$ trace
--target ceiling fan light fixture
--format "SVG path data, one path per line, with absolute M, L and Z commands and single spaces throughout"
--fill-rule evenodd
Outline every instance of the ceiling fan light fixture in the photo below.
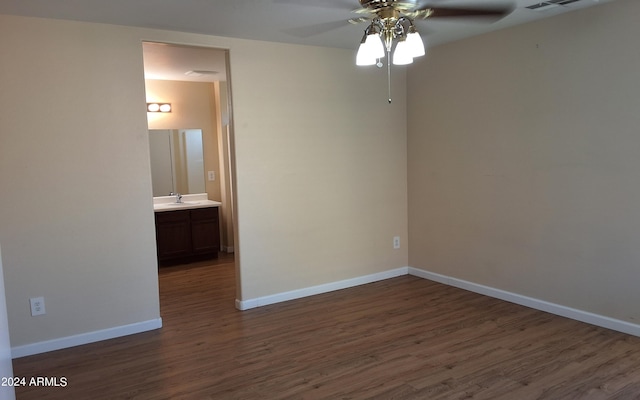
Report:
M 413 63 L 412 50 L 409 43 L 407 39 L 400 39 L 397 44 L 393 56 L 393 65 L 405 65 Z
M 371 52 L 366 43 L 367 35 L 366 31 L 360 43 L 356 57 L 356 65 L 360 66 L 364 66 L 373 65 L 376 63 L 376 58 L 372 56 Z
M 503 18 L 513 11 L 514 7 L 509 5 L 492 7 L 441 7 L 428 4 L 437 1 L 397 0 L 358 0 L 362 8 L 361 13 L 370 14 L 371 23 L 365 30 L 356 58 L 356 65 L 375 65 L 382 67 L 381 59 L 387 54 L 387 66 L 388 102 L 391 103 L 391 62 L 395 65 L 405 65 L 413 63 L 413 58 L 426 55 L 425 45 L 414 24 L 414 19 L 422 19 L 442 17 L 489 17 L 493 20 Z M 581 0 L 545 0 L 545 3 L 561 3 L 576 2 Z M 360 22 L 368 18 L 361 17 L 348 20 L 353 23 Z
M 425 46 L 423 41 L 420 35 L 416 30 L 414 25 L 410 25 L 408 33 L 406 37 L 406 41 L 410 49 L 413 58 L 423 56 L 425 55 Z
M 368 66 L 376 64 L 377 61 L 375 57 L 371 57 L 366 51 L 367 50 L 359 50 L 357 55 L 356 58 L 356 65 L 359 66 Z
M 371 33 L 367 35 L 365 43 L 366 48 L 370 55 L 376 58 L 383 58 L 385 54 L 384 46 L 380 37 L 379 33 L 375 32 L 376 33 Z
M 371 65 L 376 64 L 377 60 L 384 57 L 385 53 L 384 46 L 380 37 L 380 28 L 373 21 L 365 30 L 365 32 L 360 44 L 356 57 L 356 64 L 360 66 Z
M 376 64 L 377 61 L 375 57 L 371 56 L 371 55 L 367 50 L 365 44 L 363 44 L 365 43 L 361 44 L 356 56 L 356 65 L 361 66 L 367 66 Z

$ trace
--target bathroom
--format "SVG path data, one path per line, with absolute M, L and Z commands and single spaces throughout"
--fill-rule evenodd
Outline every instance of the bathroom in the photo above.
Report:
M 144 42 L 143 47 L 145 74 L 146 103 L 163 103 L 172 105 L 170 112 L 147 112 L 150 146 L 150 157 L 155 210 L 158 215 L 158 204 L 166 206 L 172 203 L 186 201 L 180 208 L 199 208 L 207 205 L 202 201 L 192 207 L 187 206 L 197 202 L 186 200 L 195 198 L 208 201 L 210 205 L 218 208 L 220 252 L 234 253 L 233 194 L 233 187 L 231 178 L 229 98 L 229 86 L 227 82 L 227 51 L 218 49 Z M 181 144 L 188 144 L 183 151 L 177 151 Z M 179 154 L 188 154 L 182 163 Z

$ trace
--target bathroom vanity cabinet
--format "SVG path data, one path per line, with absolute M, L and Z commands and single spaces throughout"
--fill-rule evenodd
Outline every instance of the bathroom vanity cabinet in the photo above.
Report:
M 186 261 L 193 259 L 216 258 L 220 247 L 219 220 L 218 207 L 178 210 L 155 213 L 157 252 L 159 263 Z

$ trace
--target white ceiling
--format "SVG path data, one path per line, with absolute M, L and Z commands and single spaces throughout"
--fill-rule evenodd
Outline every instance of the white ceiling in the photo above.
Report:
M 161 29 L 278 42 L 345 48 L 356 50 L 366 24 L 353 25 L 346 22 L 350 18 L 361 16 L 353 11 L 361 7 L 357 0 L 99 0 L 0 0 L 0 14 L 5 14 L 74 20 Z M 404 0 L 418 5 L 449 6 L 514 5 L 514 11 L 502 20 L 491 23 L 477 19 L 430 19 L 417 22 L 417 26 L 428 46 L 432 46 L 527 22 L 613 1 L 609 0 L 580 0 L 565 6 L 547 8 L 543 11 L 535 11 L 525 8 L 546 0 Z M 224 53 L 172 46 L 158 46 L 145 52 L 145 66 L 147 75 L 157 78 L 164 74 L 174 74 L 163 79 L 192 80 L 224 80 Z M 190 77 L 183 74 L 189 70 L 212 70 L 220 72 L 216 76 Z
M 143 47 L 145 78 L 150 79 L 203 82 L 226 81 L 226 51 L 217 49 L 174 45 L 158 43 L 143 43 Z M 189 74 L 190 70 L 196 72 L 204 71 L 213 72 L 209 74 Z

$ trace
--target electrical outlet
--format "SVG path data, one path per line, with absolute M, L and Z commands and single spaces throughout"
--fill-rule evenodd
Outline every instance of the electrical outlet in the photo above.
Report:
M 395 236 L 393 239 L 393 248 L 396 249 L 400 249 L 400 238 L 399 236 Z
M 33 316 L 42 315 L 46 314 L 44 299 L 44 297 L 39 297 L 35 298 L 30 298 L 31 314 Z
M 208 171 L 208 180 L 211 181 L 215 181 L 215 171 Z

